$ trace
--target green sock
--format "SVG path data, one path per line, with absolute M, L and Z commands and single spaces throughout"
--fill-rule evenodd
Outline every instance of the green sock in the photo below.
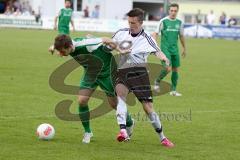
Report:
M 79 115 L 82 122 L 82 124 L 84 128 L 85 132 L 91 133 L 89 118 L 90 118 L 89 109 L 88 105 L 79 105 Z
M 166 77 L 167 73 L 168 75 L 167 69 L 163 69 L 163 71 L 162 69 L 156 80 L 155 81 L 156 84 L 159 84 L 161 80 L 165 77 Z
M 127 112 L 126 126 L 129 127 L 133 125 L 133 122 L 130 114 Z
M 172 91 L 176 91 L 177 84 L 178 78 L 178 72 L 173 71 L 172 74 L 171 78 L 172 84 Z

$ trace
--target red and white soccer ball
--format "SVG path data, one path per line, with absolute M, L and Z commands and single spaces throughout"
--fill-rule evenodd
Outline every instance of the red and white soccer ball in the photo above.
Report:
M 45 123 L 40 125 L 39 125 L 37 129 L 36 133 L 39 139 L 44 140 L 49 140 L 53 139 L 53 138 L 55 134 L 55 130 L 53 126 L 49 124 Z

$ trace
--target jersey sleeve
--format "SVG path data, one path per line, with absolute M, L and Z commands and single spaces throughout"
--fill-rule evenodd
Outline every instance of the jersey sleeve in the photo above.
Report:
M 119 40 L 119 31 L 118 31 L 114 33 L 112 37 L 113 41 L 118 42 Z
M 163 30 L 163 20 L 160 20 L 156 30 L 155 32 L 159 34 L 160 36 L 161 32 L 162 28 Z
M 152 54 L 154 54 L 160 51 L 161 51 L 153 37 L 150 35 L 145 34 L 145 38 L 147 39 L 148 43 L 147 51 Z
M 179 34 L 181 36 L 185 35 L 184 34 L 184 25 L 182 21 L 181 22 Z
M 86 38 L 88 39 L 84 39 L 80 41 L 77 41 L 73 40 L 73 43 L 74 47 L 84 47 L 98 45 L 102 43 L 102 39 L 100 38 Z
M 61 15 L 62 9 L 57 12 L 59 13 L 56 13 L 56 16 L 59 17 Z
M 71 16 L 71 20 L 73 20 L 73 11 L 72 9 Z
M 129 28 L 122 28 L 124 29 L 119 29 L 118 31 L 114 33 L 112 37 L 113 41 L 117 42 L 121 40 L 118 39 L 120 39 L 124 32 L 129 31 Z

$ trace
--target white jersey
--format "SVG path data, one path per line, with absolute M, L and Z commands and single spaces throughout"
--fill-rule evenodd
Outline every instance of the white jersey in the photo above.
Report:
M 125 68 L 134 67 L 146 64 L 148 55 L 151 53 L 155 53 L 160 51 L 160 49 L 157 45 L 156 41 L 154 40 L 150 34 L 145 33 L 145 32 L 142 28 L 142 30 L 138 35 L 134 36 L 131 35 L 130 30 L 129 28 L 125 28 L 117 31 L 113 36 L 113 40 L 119 43 L 120 43 L 123 41 L 130 41 L 132 42 L 131 53 L 123 55 L 122 53 L 120 56 L 120 58 L 118 68 L 121 69 Z

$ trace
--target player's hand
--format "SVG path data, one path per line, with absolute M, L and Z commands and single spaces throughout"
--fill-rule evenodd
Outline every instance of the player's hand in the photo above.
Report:
M 55 50 L 53 45 L 49 47 L 48 51 L 53 55 Z
M 162 62 L 163 60 L 168 67 L 170 64 L 169 59 L 165 56 L 167 55 L 163 54 L 163 52 L 157 52 L 156 55 Z
M 117 48 L 116 48 L 119 53 L 122 54 L 127 54 L 131 53 L 132 49 L 124 49 L 124 50 L 119 48 L 118 46 Z
M 186 49 L 183 49 L 182 53 L 182 57 L 185 58 L 186 56 Z
M 86 37 L 87 38 L 95 38 L 95 36 L 91 34 L 87 34 Z
M 105 44 L 109 44 L 114 43 L 112 39 L 107 37 L 102 37 L 102 42 Z

